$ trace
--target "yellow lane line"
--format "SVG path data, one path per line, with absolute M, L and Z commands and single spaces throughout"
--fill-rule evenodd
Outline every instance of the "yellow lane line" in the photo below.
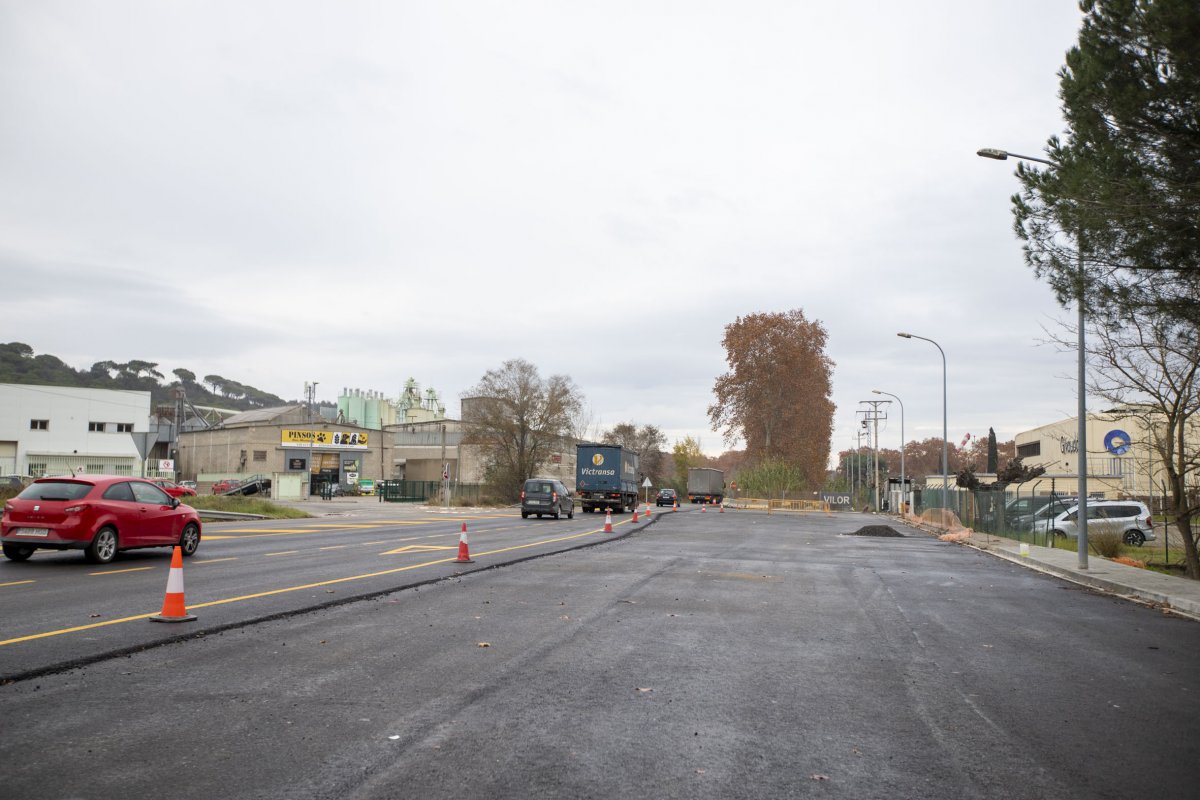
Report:
M 276 589 L 253 594 L 215 600 L 188 606 L 189 610 L 194 610 L 317 588 L 374 578 L 437 565 L 456 562 L 456 558 L 444 558 L 431 561 L 352 576 L 342 577 L 314 583 Z M 4 646 L 71 633 L 85 631 L 117 624 L 146 619 L 159 613 L 155 611 L 138 615 L 8 639 L 0 641 L 0 646 Z M 589 531 L 478 553 L 474 556 L 485 556 L 575 539 L 603 532 L 603 527 Z M 615 525 L 627 524 L 623 522 Z
M 147 567 L 140 567 L 88 573 L 91 576 L 100 576 L 117 574 L 141 571 L 153 569 L 154 567 L 145 566 Z
M 224 529 L 219 533 L 205 533 L 203 538 L 210 540 L 244 539 L 265 537 L 327 532 L 331 530 L 366 530 L 392 526 L 433 525 L 442 521 L 389 521 L 367 524 L 341 524 L 323 523 L 301 528 L 250 528 Z
M 300 551 L 295 550 L 293 551 L 285 551 L 270 553 L 265 553 L 264 556 L 268 557 L 275 556 L 290 555 L 299 553 Z
M 0 587 L 13 586 L 28 584 L 34 583 L 34 580 L 23 580 L 19 581 L 4 583 L 0 583 Z
M 409 545 L 381 553 L 380 555 L 388 555 L 415 552 L 430 552 L 452 550 L 456 548 L 453 546 L 417 545 Z
M 238 560 L 238 557 L 224 557 L 226 558 L 221 558 L 201 560 L 192 560 L 190 563 L 194 565 L 204 565 L 224 562 L 229 561 Z

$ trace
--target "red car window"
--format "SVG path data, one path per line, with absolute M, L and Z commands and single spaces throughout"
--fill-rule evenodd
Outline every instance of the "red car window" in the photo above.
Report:
M 103 495 L 104 499 L 125 502 L 134 502 L 135 500 L 130 484 L 126 482 L 122 482 L 113 485 L 106 490 Z
M 129 485 L 137 502 L 156 505 L 166 505 L 170 503 L 170 498 L 168 494 L 158 487 L 149 483 L 133 482 L 127 485 Z
M 28 500 L 64 501 L 80 499 L 90 492 L 95 484 L 73 481 L 38 481 L 25 488 L 19 495 L 19 499 Z

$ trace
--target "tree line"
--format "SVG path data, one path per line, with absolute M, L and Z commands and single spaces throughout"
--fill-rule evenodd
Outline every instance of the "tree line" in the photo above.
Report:
M 173 380 L 168 380 L 155 362 L 136 360 L 121 362 L 108 360 L 95 362 L 87 370 L 77 370 L 51 354 L 37 354 L 28 344 L 17 342 L 0 344 L 0 383 L 61 386 L 150 392 L 152 408 L 168 413 L 174 406 L 173 390 L 182 389 L 193 404 L 243 410 L 285 405 L 286 401 L 275 395 L 218 375 L 208 375 L 199 380 L 196 374 L 184 368 L 172 369 Z

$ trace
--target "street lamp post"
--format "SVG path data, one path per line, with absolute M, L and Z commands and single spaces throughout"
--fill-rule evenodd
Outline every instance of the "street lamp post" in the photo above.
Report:
M 1077 304 L 1078 308 L 1077 333 L 1078 361 L 1077 365 L 1078 423 L 1077 433 L 1078 453 L 1078 536 L 1077 541 L 1078 569 L 1088 570 L 1088 520 L 1086 428 L 1086 414 L 1085 303 L 1084 291 L 1085 279 L 1083 252 L 1083 238 L 1080 231 L 1076 231 L 1076 245 L 1078 269 L 1078 283 Z M 1006 160 L 1010 157 L 1021 160 L 1042 163 L 1055 170 L 1059 164 L 1043 158 L 1018 154 L 995 148 L 983 148 L 977 151 L 978 156 L 998 160 Z
M 873 389 L 872 393 L 888 396 L 893 398 L 899 403 L 901 414 L 901 446 L 900 451 L 901 459 L 900 463 L 901 473 L 901 510 L 902 516 L 907 510 L 907 488 L 905 464 L 905 444 L 904 421 L 904 405 L 898 396 L 891 393 Z
M 942 478 L 943 482 L 942 493 L 942 508 L 948 511 L 948 449 L 947 380 L 946 359 L 944 351 L 936 341 L 928 338 L 900 331 L 897 336 L 908 339 L 920 339 L 931 343 L 939 350 L 943 363 L 943 434 L 942 457 Z

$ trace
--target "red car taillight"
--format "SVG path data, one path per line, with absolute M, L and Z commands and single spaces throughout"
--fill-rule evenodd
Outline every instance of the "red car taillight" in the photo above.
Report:
M 557 492 L 555 491 L 556 492 L 552 492 L 552 500 L 553 502 L 557 502 L 558 498 Z
M 520 494 L 520 498 L 523 502 L 524 501 L 526 497 L 526 493 L 523 489 Z
M 1153 527 L 1153 519 L 1151 515 L 1148 515 L 1146 519 L 1146 523 L 1148 527 Z

